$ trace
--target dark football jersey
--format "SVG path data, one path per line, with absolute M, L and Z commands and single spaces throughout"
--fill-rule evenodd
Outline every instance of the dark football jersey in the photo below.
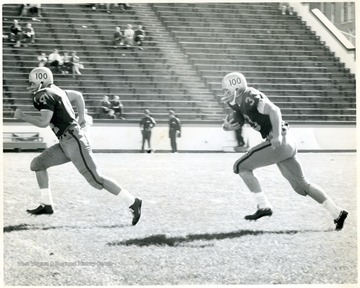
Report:
M 40 111 L 43 110 L 50 110 L 54 112 L 51 120 L 50 121 L 50 126 L 53 131 L 59 138 L 67 129 L 70 126 L 77 123 L 75 119 L 75 114 L 71 104 L 67 96 L 65 91 L 56 86 L 53 83 L 50 87 L 40 90 L 34 95 L 33 100 L 33 104 L 36 109 Z
M 266 138 L 272 130 L 272 127 L 269 115 L 261 114 L 257 108 L 260 101 L 265 101 L 268 99 L 266 95 L 254 88 L 248 87 L 241 95 L 241 104 L 233 104 L 233 105 L 229 103 L 229 106 L 235 111 L 239 111 L 243 114 L 245 122 L 249 124 L 253 128 L 261 133 L 262 138 Z

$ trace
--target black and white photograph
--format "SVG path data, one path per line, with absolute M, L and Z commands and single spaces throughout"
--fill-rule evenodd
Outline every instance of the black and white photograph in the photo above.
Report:
M 109 286 L 214 286 L 302 285 L 307 286 L 358 287 L 358 156 L 356 34 L 359 25 L 356 1 L 253 1 L 247 0 L 189 1 L 133 0 L 126 3 L 86 1 L 40 1 L 26 3 L 6 0 L 2 2 L 2 170 L 3 222 L 1 286 Z

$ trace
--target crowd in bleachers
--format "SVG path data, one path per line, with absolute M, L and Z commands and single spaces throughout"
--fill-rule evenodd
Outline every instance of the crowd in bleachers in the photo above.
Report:
M 26 23 L 26 26 L 23 28 L 22 26 L 16 18 L 10 28 L 9 37 L 10 42 L 14 43 L 14 48 L 18 48 L 22 46 L 27 47 L 29 43 L 35 43 L 35 31 L 31 23 Z
M 60 54 L 58 49 L 54 49 L 48 56 L 43 52 L 37 57 L 38 61 L 38 67 L 47 67 L 51 69 L 53 73 L 71 75 L 75 78 L 77 75 L 81 75 L 80 69 L 84 68 L 83 64 L 80 61 L 80 57 L 78 56 L 76 51 L 69 52 L 64 50 L 63 55 Z
M 135 46 L 137 46 L 140 50 L 144 50 L 143 46 L 143 42 L 145 38 L 145 32 L 142 25 L 138 25 L 138 29 L 134 30 L 132 24 L 127 24 L 126 29 L 122 31 L 120 26 L 115 27 L 115 31 L 113 35 L 113 40 L 114 48 L 122 47 L 131 48 Z

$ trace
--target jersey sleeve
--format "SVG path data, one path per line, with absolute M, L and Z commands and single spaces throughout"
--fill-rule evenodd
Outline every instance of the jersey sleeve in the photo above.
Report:
M 256 101 L 257 105 L 257 109 L 259 113 L 264 114 L 265 107 L 266 105 L 269 101 L 268 99 L 264 94 L 260 92 L 259 94 L 255 96 Z

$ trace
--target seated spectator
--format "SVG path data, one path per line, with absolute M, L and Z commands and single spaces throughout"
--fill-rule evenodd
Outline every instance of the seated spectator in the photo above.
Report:
M 112 100 L 111 103 L 111 109 L 113 109 L 117 118 L 122 119 L 126 119 L 123 116 L 123 105 L 121 101 L 119 96 L 115 95 L 114 95 Z
M 115 30 L 113 37 L 113 40 L 114 48 L 117 48 L 119 46 L 123 46 L 124 42 L 123 44 L 124 37 L 123 32 L 122 32 L 120 27 L 116 27 Z
M 105 95 L 102 100 L 100 104 L 100 118 L 105 118 L 105 119 L 109 117 L 109 114 L 112 117 L 111 115 L 115 115 L 115 113 L 113 109 L 111 109 L 111 102 L 109 100 L 109 96 L 107 95 Z
M 31 23 L 27 23 L 26 27 L 23 29 L 22 36 L 22 41 L 24 44 L 25 42 L 24 47 L 27 47 L 27 43 L 35 43 L 35 33 L 34 28 L 33 28 Z
M 34 18 L 31 19 L 34 21 L 42 21 L 36 18 L 38 17 L 42 17 L 41 12 L 41 4 L 23 4 L 21 7 L 20 17 L 25 17 L 29 16 Z
M 132 47 L 134 43 L 134 33 L 135 33 L 133 29 L 131 24 L 127 24 L 127 27 L 124 32 L 124 44 L 128 47 Z
M 63 65 L 62 68 L 63 74 L 68 74 L 73 73 L 73 67 L 72 58 L 71 54 L 70 56 L 68 51 L 64 51 L 64 55 L 62 57 L 63 61 Z
M 281 3 L 280 4 L 280 9 L 282 13 L 282 15 L 287 15 L 285 14 L 292 15 L 293 15 L 293 7 L 290 6 L 289 3 L 285 2 Z
M 75 75 L 81 75 L 80 69 L 83 69 L 84 67 L 80 60 L 79 56 L 77 56 L 77 52 L 76 51 L 72 51 L 72 56 L 73 72 L 73 76 L 75 79 Z
M 48 60 L 45 53 L 43 51 L 37 58 L 39 62 L 39 67 L 43 67 L 46 66 L 46 65 L 48 61 Z
M 50 67 L 50 69 L 52 69 L 55 71 L 53 72 L 62 73 L 62 68 L 63 60 L 61 56 L 58 51 L 58 49 L 54 49 L 52 53 L 48 55 L 48 63 Z
M 21 47 L 22 33 L 22 28 L 18 21 L 18 20 L 15 19 L 13 22 L 12 26 L 10 28 L 10 33 L 9 38 L 11 42 L 15 42 L 14 48 L 15 47 Z
M 142 25 L 138 25 L 138 28 L 135 30 L 134 35 L 134 40 L 136 44 L 137 45 L 138 45 L 140 50 L 144 50 L 143 46 L 142 48 L 144 37 L 145 39 L 145 31 L 143 29 Z

